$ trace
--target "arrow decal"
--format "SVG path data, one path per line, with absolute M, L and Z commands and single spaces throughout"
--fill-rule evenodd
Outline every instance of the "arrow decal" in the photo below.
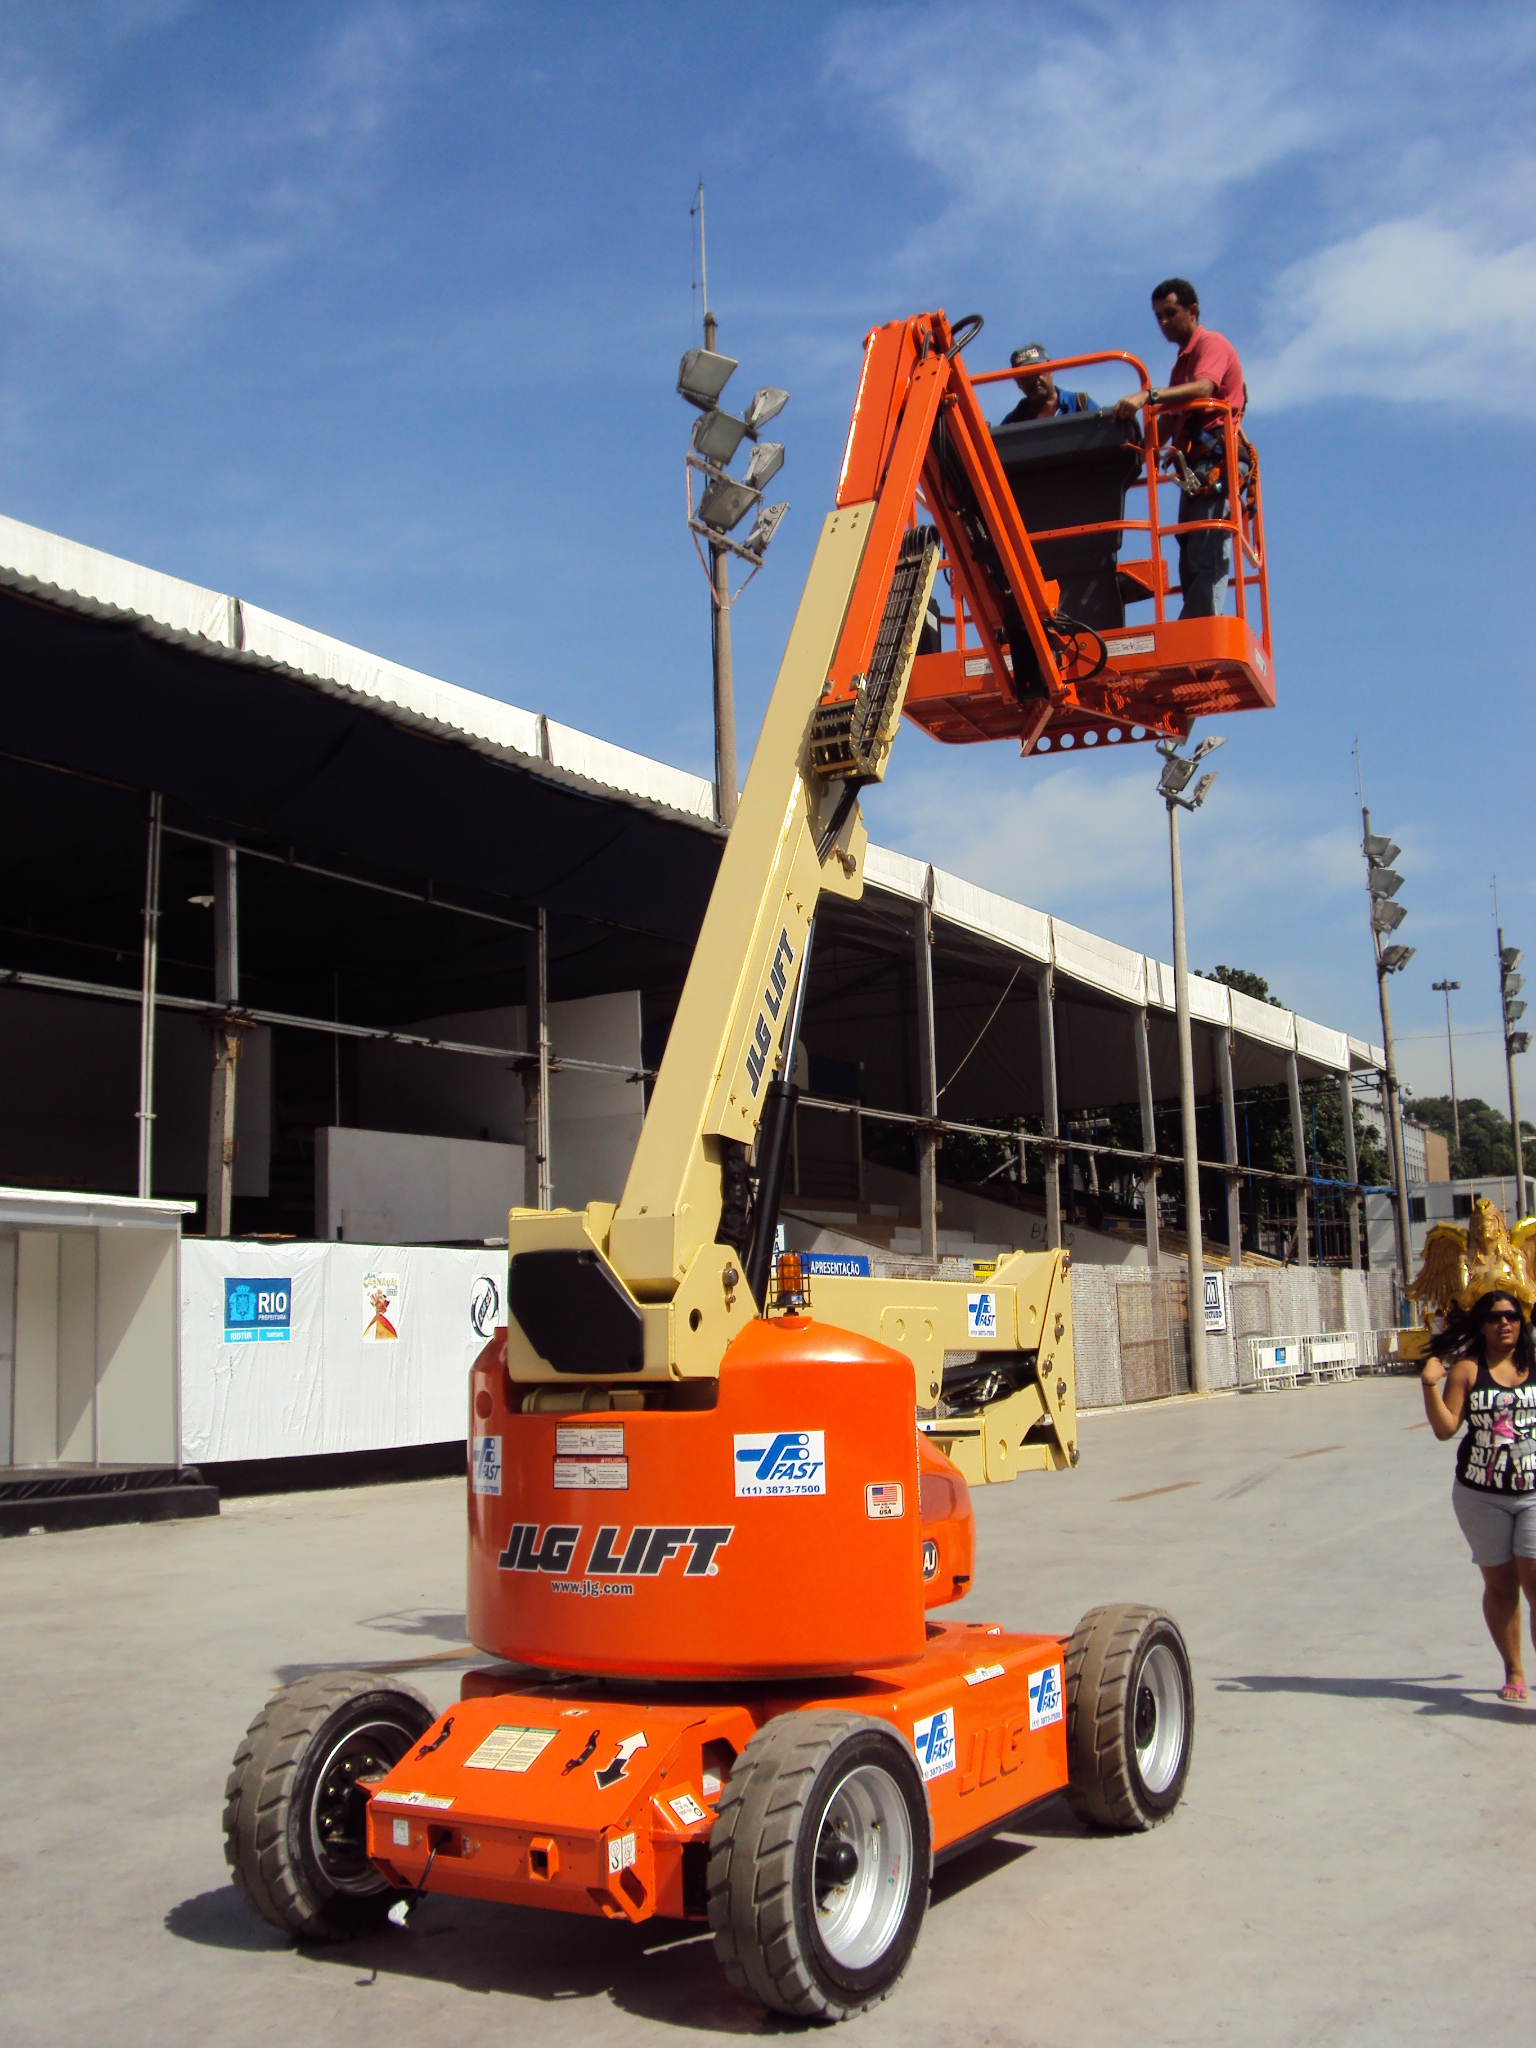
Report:
M 614 1758 L 605 1766 L 596 1770 L 594 1774 L 597 1785 L 602 1789 L 606 1789 L 626 1778 L 628 1763 L 637 1752 L 648 1747 L 647 1737 L 641 1732 L 626 1737 L 619 1741 Z

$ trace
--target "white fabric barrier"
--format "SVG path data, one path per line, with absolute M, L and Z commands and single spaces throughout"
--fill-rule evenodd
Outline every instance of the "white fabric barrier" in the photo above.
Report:
M 192 1464 L 390 1448 L 463 1439 L 467 1435 L 467 1369 L 505 1317 L 505 1251 L 316 1242 L 262 1243 L 192 1239 L 182 1245 L 181 1420 L 183 1459 Z

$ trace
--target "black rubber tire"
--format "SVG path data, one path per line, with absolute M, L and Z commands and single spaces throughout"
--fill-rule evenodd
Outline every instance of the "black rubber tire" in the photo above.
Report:
M 1089 1610 L 1072 1636 L 1065 1657 L 1065 1714 L 1069 1770 L 1068 1801 L 1079 1817 L 1095 1827 L 1124 1832 L 1144 1831 L 1166 1818 L 1181 1798 L 1191 1762 L 1195 1711 L 1190 1659 L 1181 1633 L 1171 1617 L 1160 1610 L 1138 1605 L 1113 1605 Z M 1145 1714 L 1143 1674 L 1149 1657 L 1160 1648 L 1171 1656 L 1182 1698 L 1182 1734 L 1174 1769 L 1158 1787 L 1148 1785 L 1138 1762 L 1136 1735 L 1138 1708 Z
M 925 1789 L 911 1749 L 887 1723 L 834 1709 L 787 1713 L 764 1724 L 738 1757 L 722 1792 L 711 1837 L 707 1877 L 708 1912 L 718 1958 L 734 1987 L 767 2009 L 807 2020 L 847 2019 L 878 2003 L 891 1992 L 910 1960 L 926 1913 L 932 1869 L 931 1826 Z M 847 1968 L 829 1953 L 817 1925 L 815 1855 L 824 1817 L 839 1789 L 855 1770 L 875 1764 L 895 1783 L 911 1830 L 911 1869 L 906 1904 L 896 1927 L 870 1965 Z
M 307 1942 L 338 1942 L 383 1919 L 401 1894 L 363 1862 L 338 1885 L 320 1858 L 311 1821 L 325 1766 L 351 1732 L 372 1727 L 379 1732 L 360 1739 L 358 1755 L 367 1775 L 383 1775 L 438 1718 L 426 1700 L 412 1688 L 383 1682 L 374 1674 L 342 1671 L 309 1677 L 281 1689 L 255 1717 L 236 1751 L 226 1788 L 223 1822 L 226 1855 L 235 1884 L 252 1910 L 275 1926 Z M 345 1820 L 353 1824 L 361 1820 L 362 1794 L 344 1794 Z

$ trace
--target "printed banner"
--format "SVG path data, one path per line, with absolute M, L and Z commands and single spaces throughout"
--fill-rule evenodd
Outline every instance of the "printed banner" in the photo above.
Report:
M 315 1242 L 275 1244 L 189 1239 L 182 1246 L 181 1427 L 183 1457 L 194 1464 L 458 1441 L 467 1435 L 467 1370 L 505 1319 L 505 1252 Z

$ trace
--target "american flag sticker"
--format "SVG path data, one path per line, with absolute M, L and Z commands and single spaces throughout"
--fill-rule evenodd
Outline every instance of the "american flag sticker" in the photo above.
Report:
M 904 1489 L 901 1483 L 876 1483 L 865 1485 L 866 1515 L 872 1519 L 898 1519 L 904 1515 Z

